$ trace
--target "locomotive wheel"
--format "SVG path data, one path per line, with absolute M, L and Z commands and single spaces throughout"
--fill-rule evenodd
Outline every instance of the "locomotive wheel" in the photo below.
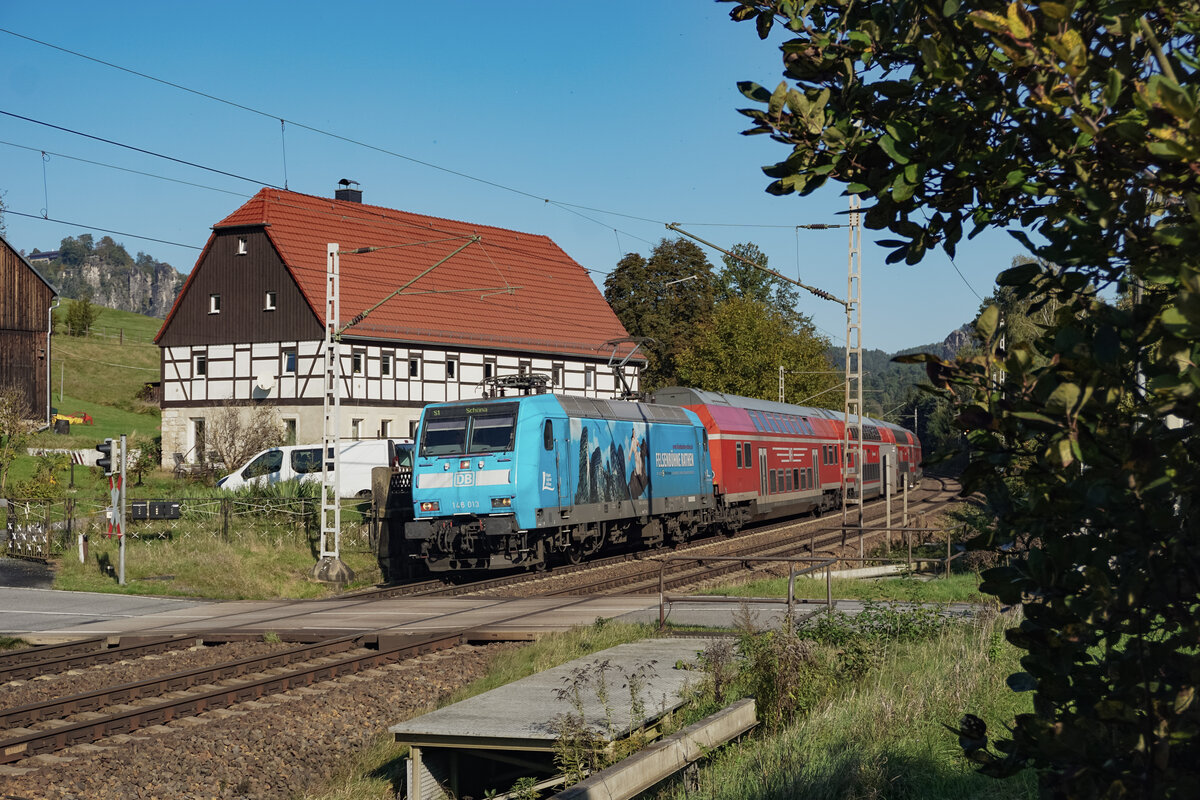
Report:
M 573 543 L 564 552 L 566 562 L 570 564 L 575 565 L 582 563 L 585 559 L 585 553 L 582 547 Z

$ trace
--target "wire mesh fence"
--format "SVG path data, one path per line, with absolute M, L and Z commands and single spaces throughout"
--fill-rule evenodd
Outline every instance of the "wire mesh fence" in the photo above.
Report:
M 166 539 L 185 546 L 189 541 L 218 539 L 236 545 L 255 543 L 278 547 L 310 544 L 320 537 L 320 502 L 309 498 L 202 498 L 178 501 L 178 518 L 134 520 L 127 519 L 124 534 L 131 539 Z M 3 552 L 12 557 L 49 559 L 73 548 L 78 535 L 109 536 L 114 534 L 106 506 L 71 499 L 16 499 L 0 501 L 0 518 L 3 522 Z M 347 502 L 343 509 L 340 545 L 343 549 L 370 552 L 374 549 L 374 529 L 360 502 Z

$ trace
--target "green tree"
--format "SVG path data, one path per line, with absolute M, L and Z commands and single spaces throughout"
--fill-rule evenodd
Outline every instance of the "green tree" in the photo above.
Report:
M 60 254 L 59 259 L 62 264 L 69 267 L 78 267 L 82 265 L 87 257 L 93 253 L 93 238 L 91 234 L 82 234 L 78 237 L 66 237 L 60 241 Z
M 624 256 L 605 280 L 605 298 L 631 336 L 653 338 L 644 347 L 649 362 L 642 375 L 642 388 L 648 390 L 679 383 L 676 358 L 694 332 L 698 323 L 710 314 L 713 306 L 714 280 L 711 265 L 698 245 L 681 238 L 672 240 L 662 239 L 647 259 L 633 252 Z
M 753 128 L 792 148 L 787 158 L 765 169 L 773 194 L 811 193 L 830 180 L 865 198 L 865 226 L 891 232 L 889 261 L 915 264 L 934 246 L 953 254 L 962 237 L 986 228 L 1010 228 L 1036 260 L 1008 269 L 998 280 L 1036 313 L 1055 301 L 1054 323 L 1029 342 L 1002 345 L 999 307 L 987 308 L 976 322 L 980 351 L 951 360 L 921 355 L 935 386 L 959 389 L 956 423 L 967 432 L 970 455 L 963 488 L 985 494 L 996 520 L 976 544 L 1010 550 L 1010 564 L 986 572 L 983 588 L 1008 603 L 1022 603 L 1026 618 L 1008 637 L 1026 652 L 1011 686 L 1034 691 L 1034 712 L 1018 716 L 1008 736 L 993 746 L 979 719 L 964 716 L 959 741 L 986 773 L 1000 775 L 1033 766 L 1045 795 L 1057 797 L 1183 797 L 1200 785 L 1200 660 L 1200 524 L 1194 488 L 1200 452 L 1195 430 L 1200 416 L 1200 93 L 1197 83 L 1200 0 L 999 3 L 991 0 L 907 3 L 737 2 L 732 18 L 754 22 L 762 39 L 780 22 L 791 37 L 781 45 L 785 79 L 774 91 L 744 82 Z M 1139 302 L 1114 305 L 1102 302 L 1094 290 L 1116 285 Z
M 89 296 L 85 296 L 78 299 L 71 301 L 65 317 L 67 333 L 72 336 L 86 336 L 101 314 L 101 309 L 92 304 Z
M 0 496 L 4 495 L 9 469 L 17 456 L 24 452 L 25 446 L 35 427 L 30 418 L 31 413 L 24 393 L 15 386 L 0 385 Z
M 842 394 L 828 391 L 842 384 L 827 356 L 829 341 L 818 335 L 807 318 L 795 326 L 787 313 L 759 300 L 735 296 L 717 305 L 711 317 L 700 324 L 693 338 L 681 350 L 677 359 L 678 378 L 684 385 L 770 400 L 778 400 L 779 368 L 785 369 L 785 399 L 789 402 L 840 409 L 843 401 Z
M 793 286 L 777 278 L 765 270 L 768 266 L 768 257 L 753 243 L 734 244 L 729 251 L 735 255 L 722 254 L 723 267 L 717 276 L 716 302 L 721 302 L 734 297 L 745 298 L 770 305 L 798 324 L 802 316 L 795 309 L 800 296 Z

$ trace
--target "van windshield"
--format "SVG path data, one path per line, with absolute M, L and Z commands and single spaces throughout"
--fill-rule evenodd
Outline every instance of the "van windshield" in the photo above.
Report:
M 486 453 L 509 450 L 513 447 L 518 404 L 513 402 L 491 403 L 483 402 L 478 405 L 427 408 L 420 446 L 420 456 L 453 456 Z

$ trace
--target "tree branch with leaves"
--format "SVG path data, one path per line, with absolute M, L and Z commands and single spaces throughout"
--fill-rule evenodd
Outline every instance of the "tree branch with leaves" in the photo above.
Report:
M 753 21 L 760 39 L 782 28 L 783 80 L 773 89 L 743 81 L 751 134 L 766 134 L 791 150 L 783 160 L 764 168 L 772 194 L 810 194 L 831 183 L 864 199 L 866 228 L 887 232 L 888 263 L 916 264 L 935 247 L 952 255 L 962 240 L 988 228 L 1009 230 L 1033 260 L 1006 270 L 998 281 L 1011 300 L 1053 319 L 1027 342 L 1009 343 L 1000 336 L 1000 310 L 987 308 L 978 319 L 980 351 L 955 360 L 915 355 L 955 407 L 971 451 L 963 488 L 985 495 L 996 521 L 973 545 L 997 549 L 1026 543 L 1007 566 L 985 572 L 983 588 L 1026 612 L 1008 639 L 1026 651 L 1012 687 L 1034 692 L 1034 712 L 1020 716 L 991 752 L 987 732 L 969 724 L 963 740 L 983 771 L 999 776 L 1032 766 L 1049 797 L 1184 796 L 1200 781 L 1200 670 L 1194 648 L 1200 639 L 1200 544 L 1194 486 L 1200 460 L 1195 427 L 1200 420 L 1200 62 L 1200 2 L 960 2 L 874 3 L 737 1 L 730 14 L 735 21 Z M 1114 286 L 1138 302 L 1108 303 L 1098 294 Z

